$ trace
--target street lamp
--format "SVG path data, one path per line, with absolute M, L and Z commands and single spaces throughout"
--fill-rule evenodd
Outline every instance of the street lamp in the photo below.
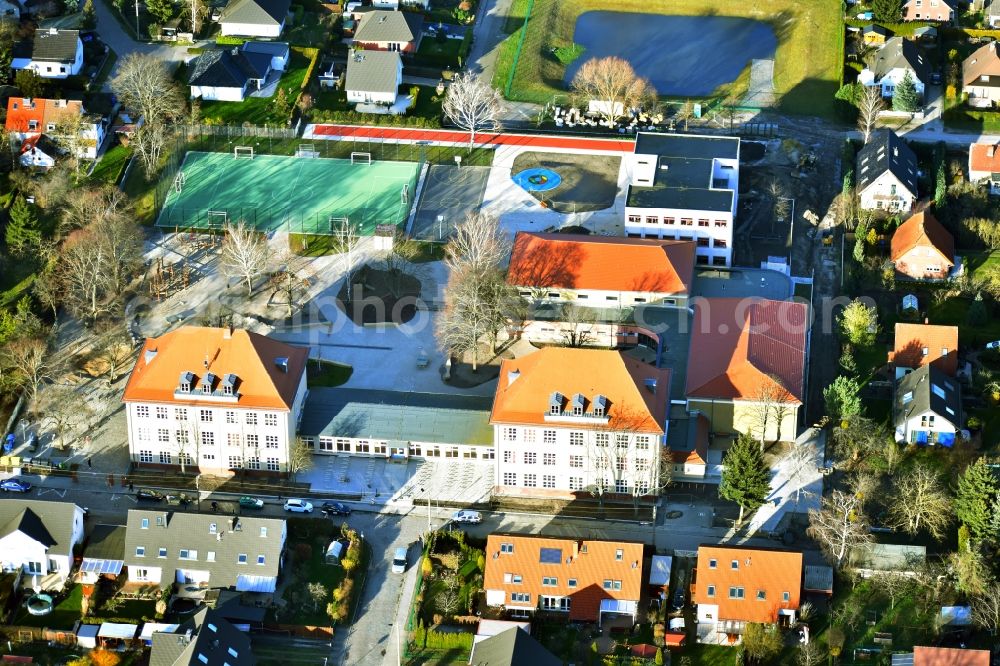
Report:
M 428 495 L 427 497 L 426 490 L 421 486 L 421 492 L 425 494 L 425 498 L 427 505 L 427 530 L 428 538 L 430 537 L 431 529 L 431 512 L 430 499 Z

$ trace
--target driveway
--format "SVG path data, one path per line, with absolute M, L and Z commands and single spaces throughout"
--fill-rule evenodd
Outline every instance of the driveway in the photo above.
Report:
M 110 78 L 117 74 L 118 65 L 127 54 L 134 53 L 143 53 L 151 55 L 166 63 L 172 69 L 188 55 L 185 47 L 175 47 L 166 43 L 160 44 L 154 44 L 137 41 L 123 29 L 114 16 L 114 9 L 104 0 L 97 0 L 94 4 L 97 20 L 97 31 L 103 41 L 117 54 L 118 60 Z

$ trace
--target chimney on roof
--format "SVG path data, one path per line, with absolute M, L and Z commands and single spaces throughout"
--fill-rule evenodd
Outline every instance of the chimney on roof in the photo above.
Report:
M 519 370 L 515 370 L 507 372 L 507 385 L 510 386 L 519 378 L 520 374 Z
M 656 395 L 657 387 L 657 378 L 647 378 L 644 383 L 647 390 Z
M 579 555 L 580 546 L 580 542 L 578 540 L 574 540 L 573 542 L 572 557 L 575 561 Z
M 154 358 L 156 357 L 157 353 L 157 349 L 153 348 L 154 349 L 146 349 L 144 356 L 144 361 L 146 365 L 149 365 Z
M 924 319 L 924 325 L 928 325 L 929 324 L 929 320 L 926 316 Z
M 232 325 L 228 325 L 224 327 L 223 336 L 224 339 L 231 339 L 233 331 Z
M 52 35 L 57 35 L 58 33 L 58 29 L 54 27 L 50 27 L 49 30 L 49 34 Z
M 275 360 L 275 365 L 286 374 L 288 371 L 289 359 L 286 357 L 277 357 Z
M 209 367 L 209 355 L 207 354 L 206 353 L 203 363 L 205 369 L 207 370 Z

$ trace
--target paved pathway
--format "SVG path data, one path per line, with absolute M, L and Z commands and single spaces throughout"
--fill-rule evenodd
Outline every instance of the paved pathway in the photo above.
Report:
M 113 14 L 114 10 L 105 0 L 96 0 L 94 6 L 97 17 L 97 31 L 103 41 L 117 54 L 118 60 L 109 80 L 117 73 L 118 65 L 127 54 L 134 53 L 141 53 L 153 55 L 171 66 L 176 63 L 184 60 L 187 55 L 186 47 L 176 47 L 166 43 L 156 44 L 136 41 L 121 25 Z

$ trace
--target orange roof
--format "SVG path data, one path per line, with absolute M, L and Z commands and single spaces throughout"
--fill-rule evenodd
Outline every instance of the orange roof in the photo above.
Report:
M 895 348 L 889 355 L 889 362 L 901 367 L 914 369 L 928 364 L 951 376 L 955 376 L 957 369 L 957 353 L 959 330 L 957 326 L 949 326 L 907 323 L 896 323 L 895 328 Z
M 643 544 L 627 542 L 582 540 L 495 534 L 488 536 L 483 588 L 487 590 L 503 591 L 505 606 L 520 605 L 540 607 L 540 595 L 571 598 L 569 620 L 597 621 L 602 599 L 639 601 L 643 582 Z M 526 593 L 531 595 L 527 602 L 512 602 L 511 593 Z M 513 544 L 513 552 L 501 552 L 501 544 Z M 555 578 L 554 585 L 542 585 L 542 577 Z M 513 583 L 513 576 L 521 576 L 521 583 Z M 617 557 L 618 549 L 622 551 L 621 559 Z
M 990 666 L 990 652 L 986 650 L 935 647 L 915 646 L 913 656 L 913 666 Z
M 517 359 L 502 361 L 490 422 L 545 425 L 571 424 L 575 427 L 589 429 L 622 427 L 641 432 L 663 434 L 669 396 L 670 370 L 656 368 L 613 350 L 547 347 Z M 596 396 L 601 395 L 607 399 L 608 424 L 597 418 L 579 417 L 571 420 L 569 402 L 578 393 L 585 399 L 584 414 L 591 414 Z M 558 392 L 563 398 L 564 417 L 546 418 L 553 394 Z
M 693 438 L 693 442 L 685 444 L 681 447 L 676 445 L 671 447 L 671 454 L 673 462 L 677 464 L 689 463 L 694 464 L 706 464 L 709 441 L 710 423 L 707 417 L 699 413 L 694 419 L 694 433 L 688 432 L 689 438 Z M 688 424 L 689 429 L 692 424 Z
M 803 553 L 784 550 L 701 545 L 698 550 L 693 603 L 718 605 L 717 620 L 771 623 L 776 621 L 779 609 L 798 610 L 800 603 L 803 572 Z M 743 587 L 743 598 L 730 599 L 731 587 Z M 708 586 L 714 586 L 714 595 L 708 595 Z M 784 593 L 788 593 L 788 601 L 784 600 Z M 714 559 L 715 568 L 710 567 Z
M 686 294 L 691 286 L 695 261 L 695 243 L 690 241 L 671 241 L 648 239 L 520 232 L 516 236 L 507 277 L 508 284 L 526 287 L 542 287 L 583 290 L 630 291 L 672 294 Z
M 994 173 L 1000 173 L 1000 147 L 992 143 L 973 143 L 970 147 L 970 152 L 969 167 L 971 171 Z
M 775 397 L 784 394 L 785 402 L 802 404 L 806 358 L 806 337 L 809 326 L 809 309 L 805 303 L 759 299 L 713 298 L 696 303 L 688 363 L 686 391 L 687 398 L 741 399 L 752 400 L 771 387 Z
M 913 215 L 896 229 L 891 240 L 891 260 L 895 262 L 917 247 L 933 248 L 952 266 L 954 262 L 954 240 L 952 236 L 929 211 L 922 211 Z
M 214 401 L 175 397 L 182 372 L 193 372 L 192 393 L 207 370 L 216 376 L 216 391 L 225 375 L 232 373 L 237 376 L 236 392 L 238 396 L 237 407 L 290 410 L 305 369 L 308 352 L 306 348 L 292 346 L 245 330 L 222 328 L 185 326 L 156 338 L 150 338 L 145 341 L 124 392 L 123 402 L 160 402 L 190 405 L 213 405 Z M 278 358 L 287 358 L 287 372 L 278 366 Z M 219 405 L 227 404 L 220 398 Z
M 9 132 L 25 133 L 29 131 L 36 131 L 41 132 L 44 120 L 44 108 L 46 99 L 26 99 L 12 96 L 8 101 L 5 129 Z M 31 120 L 35 121 L 35 130 L 29 130 Z

